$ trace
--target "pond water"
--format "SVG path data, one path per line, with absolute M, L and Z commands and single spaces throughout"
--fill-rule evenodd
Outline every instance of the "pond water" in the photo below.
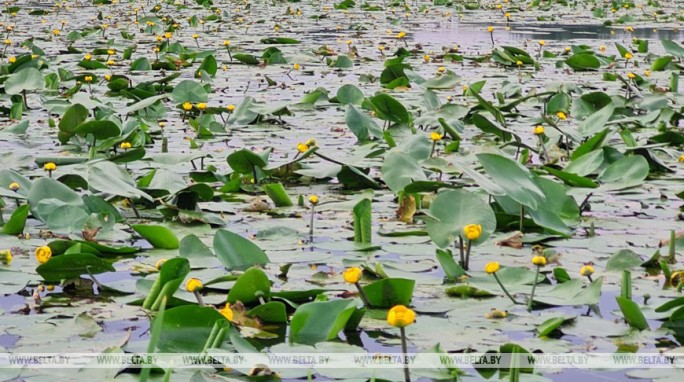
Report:
M 600 41 L 604 44 L 608 44 L 614 41 L 629 43 L 632 38 L 646 39 L 656 41 L 665 39 L 679 41 L 684 40 L 684 31 L 673 28 L 635 28 L 630 32 L 626 32 L 623 27 L 618 26 L 614 27 L 600 26 L 589 24 L 582 25 L 574 24 L 556 24 L 510 23 L 508 31 L 505 24 L 493 24 L 495 28 L 494 39 L 497 44 L 514 44 L 530 40 L 535 43 L 539 40 L 565 42 L 584 41 L 591 42 Z M 441 24 L 436 28 L 421 28 L 412 35 L 413 39 L 420 43 L 458 44 L 468 46 L 476 42 L 490 42 L 490 34 L 487 30 L 488 24 L 474 23 L 450 23 Z

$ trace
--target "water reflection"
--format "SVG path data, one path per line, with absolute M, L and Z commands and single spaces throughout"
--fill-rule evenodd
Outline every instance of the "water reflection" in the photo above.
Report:
M 633 32 L 626 32 L 622 26 L 609 27 L 600 25 L 584 25 L 568 24 L 564 25 L 532 24 L 511 24 L 511 29 L 507 31 L 504 25 L 495 25 L 494 37 L 497 44 L 525 40 L 538 40 L 542 39 L 552 41 L 581 40 L 628 40 L 634 37 L 642 39 L 656 40 L 667 39 L 677 41 L 684 40 L 684 31 L 665 28 L 635 28 Z M 412 37 L 415 42 L 424 43 L 461 44 L 468 45 L 474 42 L 490 42 L 490 36 L 486 25 L 480 24 L 454 23 L 440 26 L 434 29 L 416 31 Z

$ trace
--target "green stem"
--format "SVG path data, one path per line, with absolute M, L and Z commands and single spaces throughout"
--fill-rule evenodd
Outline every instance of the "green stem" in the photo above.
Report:
M 407 348 L 407 343 L 405 330 L 404 326 L 400 328 L 401 339 L 402 355 L 404 359 L 403 361 L 404 371 L 404 378 L 405 382 L 410 382 L 410 376 L 408 364 L 407 353 L 408 353 Z
M 671 265 L 676 263 L 675 255 L 676 257 L 676 235 L 675 230 L 671 230 L 670 234 L 669 251 L 668 261 Z
M 532 306 L 535 292 L 538 280 L 538 276 L 540 272 L 541 266 L 537 266 L 536 268 L 536 272 L 534 281 L 530 297 L 528 301 L 528 305 L 527 308 L 528 312 L 532 312 Z
M 310 222 L 309 239 L 310 243 L 314 242 L 313 241 L 314 229 L 314 223 L 315 211 L 313 203 L 311 206 Z
M 366 308 L 371 308 L 371 305 L 366 295 L 361 286 L 357 281 L 355 284 L 355 285 L 359 292 L 359 296 L 360 296 Z
M 193 293 L 198 302 L 199 306 L 204 307 L 205 305 L 201 296 L 199 292 L 197 290 L 193 292 Z
M 503 284 L 498 277 L 496 273 L 493 273 L 493 275 L 495 279 L 503 291 L 510 300 L 515 304 L 520 304 L 507 290 Z
M 464 246 L 462 237 L 459 236 L 459 245 L 460 261 L 460 265 L 463 267 L 465 267 L 465 261 L 464 250 Z
M 466 247 L 465 259 L 465 263 L 464 270 L 469 270 L 469 262 L 472 244 L 472 240 L 468 240 Z
M 219 320 L 217 320 L 212 328 L 212 330 L 204 345 L 202 353 L 206 352 L 208 348 L 210 348 L 219 332 L 221 328 L 219 326 Z
M 519 226 L 519 230 L 522 234 L 523 230 L 524 210 L 524 207 L 521 203 L 520 207 L 520 211 Z

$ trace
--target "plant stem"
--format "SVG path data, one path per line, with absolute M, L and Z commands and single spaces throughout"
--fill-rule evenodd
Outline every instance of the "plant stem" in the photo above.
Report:
M 86 270 L 90 277 L 96 285 L 98 288 L 98 293 L 102 293 L 103 289 L 103 288 L 102 284 L 98 281 L 88 267 L 86 267 Z
M 521 203 L 520 210 L 519 228 L 519 230 L 522 234 L 523 230 L 524 210 L 524 207 Z
M 404 368 L 404 378 L 405 382 L 410 382 L 410 376 L 408 364 L 407 353 L 408 353 L 407 348 L 407 343 L 405 330 L 404 326 L 400 328 L 401 340 L 402 352 Z
M 527 308 L 528 312 L 532 312 L 532 308 L 533 300 L 538 280 L 538 276 L 540 272 L 541 266 L 537 266 L 536 268 L 536 272 L 534 281 L 530 297 L 528 301 L 528 306 Z
M 469 261 L 471 250 L 472 245 L 472 241 L 470 240 L 469 239 L 466 245 L 465 262 L 464 270 L 469 270 Z
M 503 284 L 498 277 L 496 273 L 493 273 L 493 275 L 495 279 L 503 291 L 510 300 L 515 304 L 520 304 L 507 290 Z
M 671 265 L 676 263 L 675 255 L 676 257 L 676 235 L 675 230 L 671 230 L 670 235 L 669 248 L 669 252 L 668 261 Z
M 318 153 L 319 152 L 313 152 L 313 154 L 324 160 L 329 161 L 329 162 L 343 166 L 345 166 L 345 164 L 335 160 L 323 155 Z
M 198 302 L 199 306 L 204 307 L 205 305 L 201 296 L 199 292 L 200 291 L 194 291 L 193 293 L 195 296 Z
M 363 302 L 365 307 L 370 308 L 371 308 L 371 305 L 366 295 L 361 286 L 357 281 L 355 284 L 355 285 L 359 292 L 359 295 Z
M 314 221 L 315 211 L 313 203 L 311 206 L 310 223 L 309 238 L 309 242 L 311 243 L 313 242 L 314 228 Z
M 463 268 L 465 266 L 465 262 L 464 249 L 463 241 L 462 237 L 459 236 L 459 246 L 460 260 L 460 264 Z

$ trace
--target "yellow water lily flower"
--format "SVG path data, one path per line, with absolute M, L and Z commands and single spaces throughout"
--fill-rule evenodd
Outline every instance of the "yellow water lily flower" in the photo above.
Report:
M 50 247 L 48 246 L 42 246 L 35 249 L 35 256 L 37 260 L 40 264 L 43 264 L 50 260 L 52 256 L 52 251 Z
M 469 224 L 464 227 L 464 233 L 467 239 L 473 241 L 471 240 L 476 240 L 481 236 L 482 230 L 482 226 L 479 224 Z
M 490 262 L 485 265 L 485 272 L 489 274 L 491 274 L 495 273 L 500 270 L 500 264 L 497 262 Z
M 343 277 L 346 283 L 355 284 L 361 279 L 362 273 L 362 269 L 357 267 L 350 267 L 345 270 L 343 274 Z
M 594 267 L 590 265 L 585 265 L 581 267 L 580 271 L 580 275 L 583 276 L 591 276 L 595 271 Z
M 187 281 L 186 286 L 186 290 L 189 292 L 193 293 L 202 289 L 203 287 L 203 283 L 198 279 L 196 278 L 192 278 Z
M 309 196 L 308 201 L 313 205 L 317 205 L 319 202 L 319 197 L 316 195 L 314 194 Z
M 416 318 L 416 313 L 412 310 L 403 305 L 398 305 L 391 308 L 388 312 L 387 321 L 390 325 L 395 327 L 402 328 L 413 324 Z
M 547 260 L 546 257 L 537 255 L 538 256 L 534 256 L 532 260 L 533 265 L 540 266 L 538 267 L 544 266 L 547 264 Z
M 234 316 L 234 313 L 231 308 L 230 304 L 227 303 L 224 308 L 223 308 L 218 312 L 222 315 L 229 321 L 232 321 Z

